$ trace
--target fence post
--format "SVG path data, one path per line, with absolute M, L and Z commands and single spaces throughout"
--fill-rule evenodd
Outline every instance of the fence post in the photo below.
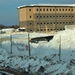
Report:
M 61 37 L 60 35 L 59 42 L 59 62 L 61 62 Z
M 28 32 L 28 40 L 29 52 L 29 56 L 31 56 L 30 45 L 30 37 Z

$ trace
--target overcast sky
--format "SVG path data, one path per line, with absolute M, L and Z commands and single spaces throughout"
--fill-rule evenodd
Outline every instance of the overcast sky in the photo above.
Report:
M 9 25 L 13 25 L 17 24 L 17 26 L 19 22 L 18 19 L 18 12 L 17 7 L 23 5 L 35 4 L 39 4 L 37 3 L 42 4 L 75 4 L 75 0 L 0 0 L 0 24 Z

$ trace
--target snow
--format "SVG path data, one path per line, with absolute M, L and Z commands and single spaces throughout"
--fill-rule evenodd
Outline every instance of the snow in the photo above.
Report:
M 27 50 L 26 49 L 25 45 L 28 45 L 28 41 L 27 39 L 23 40 L 21 40 L 23 37 L 26 38 L 28 37 L 28 33 L 24 33 L 20 35 L 18 34 L 19 35 L 15 35 L 17 34 L 13 35 L 12 44 L 12 55 L 11 52 L 11 44 L 10 40 L 6 41 L 4 41 L 1 43 L 0 44 L 0 65 L 1 69 L 3 67 L 8 67 L 8 66 L 13 69 L 20 70 L 22 71 L 23 70 L 28 72 L 30 69 L 30 73 L 34 74 L 38 73 L 37 74 L 39 73 L 39 75 L 43 75 L 41 74 L 47 75 L 45 74 L 50 75 L 48 74 L 53 75 L 61 74 L 65 75 L 69 73 L 70 74 L 75 75 L 75 71 L 74 73 L 75 68 L 75 64 L 72 63 L 72 65 L 69 63 L 71 63 L 70 60 L 73 59 L 75 60 L 75 37 L 74 33 L 75 35 L 75 31 L 74 29 L 72 30 L 67 29 L 67 30 L 62 31 L 58 32 L 54 35 L 53 39 L 48 42 L 43 41 L 36 43 L 30 43 L 31 56 L 29 58 L 29 51 Z M 30 37 L 45 36 L 46 36 L 49 34 L 39 33 L 32 32 L 34 33 L 29 33 L 30 35 Z M 59 60 L 59 47 L 61 43 L 61 63 Z M 43 74 L 42 71 L 39 71 L 41 66 L 44 68 Z M 2 36 L 4 37 L 8 37 L 10 35 L 4 35 L 6 36 Z M 17 38 L 16 40 L 15 40 L 13 39 Z M 19 40 L 17 40 L 18 39 L 19 37 Z
M 23 8 L 21 7 L 32 6 L 75 6 L 75 4 L 32 4 L 30 5 L 23 5 L 18 7 L 18 9 Z

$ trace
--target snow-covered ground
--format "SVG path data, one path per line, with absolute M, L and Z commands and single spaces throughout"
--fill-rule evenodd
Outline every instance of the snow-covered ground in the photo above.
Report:
M 24 37 L 27 38 L 28 36 L 28 34 L 27 33 L 18 35 L 14 35 L 13 37 L 12 44 L 12 49 L 11 48 L 11 42 L 9 41 L 4 41 L 1 43 L 0 44 L 0 65 L 1 69 L 3 67 L 8 67 L 12 68 L 16 70 L 20 70 L 29 71 L 31 73 L 35 75 L 37 72 L 37 75 L 75 75 L 75 30 L 70 30 L 66 29 L 68 30 L 61 31 L 56 34 L 55 34 L 54 38 L 50 41 L 48 42 L 44 41 L 40 41 L 40 42 L 36 44 L 37 43 L 30 43 L 30 49 L 31 55 L 29 58 L 29 52 L 30 51 L 26 50 L 26 45 L 28 45 L 28 43 L 27 39 L 19 40 Z M 30 37 L 34 37 L 46 35 L 45 36 L 47 35 L 43 33 L 30 33 Z M 61 55 L 60 60 L 62 61 L 59 61 L 59 52 L 61 48 Z M 16 38 L 21 38 L 18 40 L 13 40 Z M 8 35 L 4 35 L 6 36 L 0 36 L 3 37 L 8 37 Z M 11 53 L 11 49 L 12 51 L 12 55 Z

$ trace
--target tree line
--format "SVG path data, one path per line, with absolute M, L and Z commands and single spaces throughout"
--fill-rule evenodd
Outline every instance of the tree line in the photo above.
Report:
M 8 28 L 12 28 L 16 29 L 19 28 L 19 25 L 14 25 L 8 26 L 1 24 L 0 25 L 0 29 Z

